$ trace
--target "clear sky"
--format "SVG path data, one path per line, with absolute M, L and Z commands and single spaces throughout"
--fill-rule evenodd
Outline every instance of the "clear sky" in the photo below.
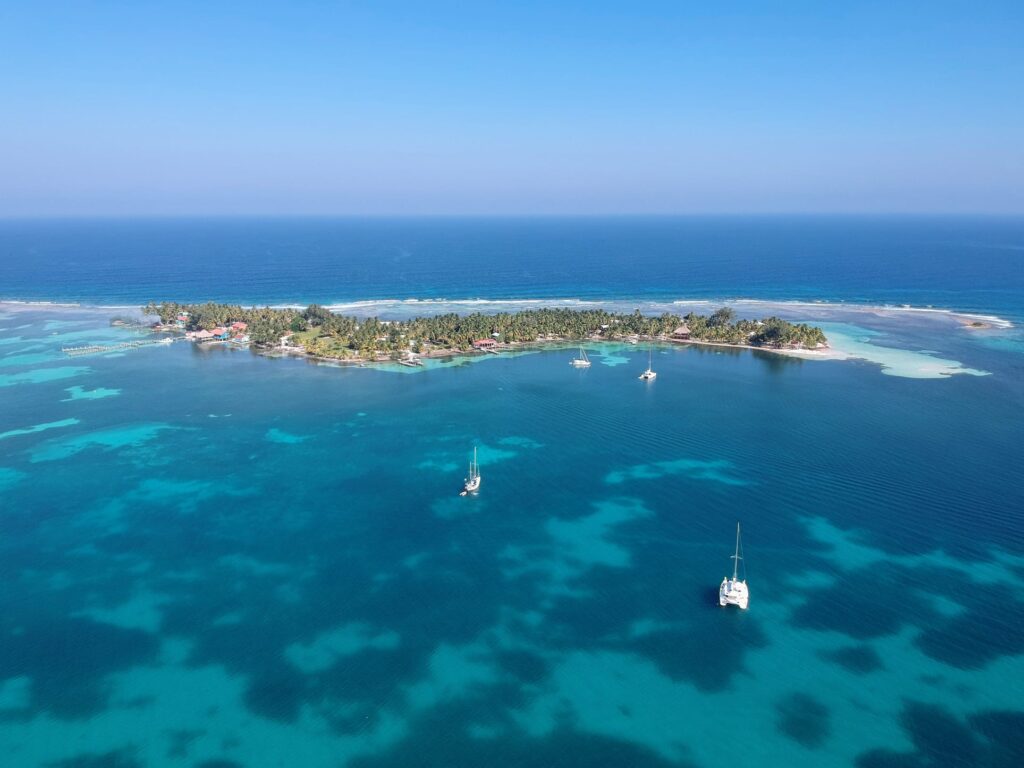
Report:
M 0 2 L 0 215 L 279 214 L 846 212 L 1024 213 L 1024 1 L 870 2 L 719 0 L 700 2 L 293 2 Z

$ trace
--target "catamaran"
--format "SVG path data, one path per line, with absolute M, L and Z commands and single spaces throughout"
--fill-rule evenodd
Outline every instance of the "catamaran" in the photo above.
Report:
M 648 381 L 655 379 L 657 375 L 653 370 L 652 365 L 652 352 L 649 348 L 649 363 L 648 367 L 639 377 L 640 379 Z
M 734 572 L 732 578 L 724 577 L 720 587 L 719 598 L 720 606 L 735 605 L 744 610 L 748 609 L 749 595 L 746 580 L 738 580 L 738 571 L 739 561 L 743 558 L 740 554 L 741 549 L 740 538 L 740 524 L 737 522 L 736 550 L 734 556 Z
M 474 493 L 480 488 L 481 479 L 477 457 L 477 448 L 474 446 L 474 451 L 473 458 L 469 466 L 468 476 L 465 478 L 463 490 L 460 492 L 460 496 L 465 496 L 470 493 Z
M 584 350 L 581 345 L 579 349 L 580 356 L 571 360 L 571 365 L 574 367 L 583 368 L 590 367 L 591 363 L 588 358 Z

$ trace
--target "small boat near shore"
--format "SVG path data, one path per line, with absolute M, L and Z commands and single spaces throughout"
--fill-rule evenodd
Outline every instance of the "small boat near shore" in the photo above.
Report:
M 470 462 L 468 474 L 465 480 L 463 489 L 459 495 L 462 496 L 477 492 L 480 486 L 481 480 L 477 458 L 477 448 L 474 446 L 473 460 Z
M 580 345 L 579 350 L 579 357 L 573 359 L 570 364 L 574 367 L 579 368 L 588 368 L 591 366 L 591 362 L 587 356 L 585 351 Z
M 739 562 L 742 558 L 741 553 L 741 543 L 740 524 L 737 522 L 736 547 L 734 557 L 734 572 L 732 578 L 725 577 L 721 583 L 719 593 L 719 600 L 720 606 L 735 605 L 744 610 L 748 609 L 749 599 L 749 590 L 745 579 L 739 581 L 738 576 Z

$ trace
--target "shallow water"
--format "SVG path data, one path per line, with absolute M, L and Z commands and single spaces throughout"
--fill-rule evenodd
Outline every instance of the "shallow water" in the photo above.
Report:
M 0 747 L 9 765 L 408 766 L 1020 765 L 1024 758 L 1024 600 L 1024 501 L 1021 439 L 1024 355 L 990 339 L 937 318 L 858 318 L 874 342 L 990 373 L 926 379 L 884 374 L 878 361 L 803 361 L 745 350 L 658 346 L 651 384 L 635 379 L 648 363 L 644 346 L 596 347 L 590 370 L 571 369 L 572 347 L 434 365 L 423 371 L 332 367 L 179 344 L 75 360 L 25 361 L 5 368 L 0 430 Z M 116 336 L 100 313 L 18 310 L 0 336 L 12 357 L 33 344 L 58 352 L 64 334 Z M 736 521 L 742 520 L 751 609 L 744 613 L 717 607 L 717 584 L 728 571 Z M 456 496 L 474 444 L 484 476 L 479 496 Z

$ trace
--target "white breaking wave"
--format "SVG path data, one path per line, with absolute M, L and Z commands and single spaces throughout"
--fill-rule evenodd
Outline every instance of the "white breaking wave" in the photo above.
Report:
M 518 310 L 544 308 L 603 309 L 619 312 L 631 312 L 637 308 L 646 313 L 667 313 L 684 314 L 690 310 L 702 312 L 722 306 L 764 313 L 782 313 L 792 320 L 811 320 L 840 313 L 869 314 L 893 316 L 903 313 L 947 318 L 959 321 L 979 321 L 1003 329 L 1014 327 L 1014 323 L 1000 316 L 928 306 L 918 307 L 906 304 L 874 304 L 821 300 L 784 300 L 741 298 L 680 298 L 660 300 L 647 298 L 582 299 L 578 298 L 520 298 L 491 299 L 475 297 L 471 298 L 394 298 L 341 301 L 325 304 L 325 308 L 334 313 L 381 317 L 385 319 L 405 319 L 420 315 L 514 312 Z M 38 308 L 117 311 L 139 311 L 140 305 L 112 305 L 49 301 L 9 300 L 0 299 L 0 306 L 13 310 Z M 273 309 L 304 309 L 308 303 L 283 302 L 269 305 Z M 248 306 L 268 306 L 257 302 Z
M 0 306 L 16 306 L 36 307 L 40 306 L 47 307 L 58 307 L 73 308 L 82 307 L 83 305 L 78 303 L 46 301 L 35 301 L 10 299 L 0 300 Z M 99 308 L 101 305 L 97 305 Z
M 724 302 L 728 305 L 776 305 L 822 309 L 833 309 L 853 312 L 918 313 L 923 313 L 982 321 L 997 327 L 1006 328 L 1014 327 L 1012 322 L 999 316 L 965 312 L 950 309 L 933 307 L 917 307 L 907 304 L 884 304 L 876 305 L 845 302 L 786 300 L 770 301 L 755 299 L 736 299 Z
M 138 310 L 142 308 L 140 304 L 115 305 L 101 304 L 89 304 L 78 302 L 63 302 L 39 300 L 0 299 L 0 307 L 7 307 L 13 309 L 20 307 L 25 308 L 51 308 L 97 310 Z
M 391 319 L 403 319 L 419 315 L 433 315 L 454 312 L 460 314 L 475 312 L 494 313 L 536 308 L 605 309 L 620 312 L 630 312 L 637 308 L 646 313 L 683 313 L 688 310 L 701 311 L 724 306 L 770 313 L 781 312 L 790 317 L 812 319 L 823 314 L 847 313 L 896 315 L 902 313 L 915 313 L 953 319 L 979 321 L 1001 328 L 1012 328 L 1014 323 L 999 316 L 965 312 L 943 308 L 885 304 L 863 304 L 848 302 L 725 298 L 719 299 L 674 299 L 664 300 L 619 298 L 602 300 L 570 298 L 530 299 L 435 298 L 425 299 L 399 299 L 395 298 L 332 303 L 324 306 L 337 314 L 366 314 Z
M 434 298 L 422 299 L 410 298 L 408 299 L 383 299 L 333 303 L 325 306 L 330 311 L 341 314 L 374 311 L 380 313 L 392 313 L 405 315 L 418 314 L 443 314 L 449 312 L 504 312 L 535 308 L 598 308 L 612 304 L 624 303 L 620 301 L 600 301 L 569 298 L 543 299 L 500 299 L 466 298 L 462 299 Z M 646 301 L 626 301 L 631 304 L 646 304 Z

